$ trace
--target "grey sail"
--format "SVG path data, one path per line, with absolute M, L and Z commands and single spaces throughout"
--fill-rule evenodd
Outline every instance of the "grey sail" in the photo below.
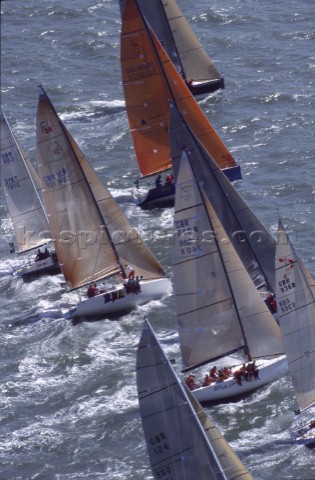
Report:
M 183 149 L 187 152 L 194 173 L 197 181 L 203 179 L 203 187 L 206 194 L 222 224 L 229 238 L 232 242 L 246 269 L 249 273 L 256 287 L 264 286 L 270 283 L 271 289 L 275 288 L 274 260 L 276 241 L 257 218 L 232 185 L 216 166 L 209 154 L 200 144 L 178 112 L 176 106 L 172 104 L 170 130 L 172 160 L 176 182 L 177 173 Z
M 315 301 L 314 294 L 299 258 L 280 220 L 278 230 L 278 239 L 276 253 L 276 272 L 277 286 L 276 295 L 279 314 L 278 316 L 283 340 L 284 349 L 287 357 L 293 385 L 301 412 L 315 405 Z
M 184 367 L 190 369 L 240 350 L 251 358 L 270 357 L 281 353 L 282 347 L 280 329 L 244 267 L 232 243 L 227 241 L 227 235 L 204 191 L 204 181 L 196 182 L 187 154 L 183 152 L 177 177 L 174 221 L 175 225 L 174 272 L 174 285 L 179 336 Z
M 251 480 L 251 476 L 237 456 L 213 424 L 200 405 L 180 382 L 165 354 L 149 323 L 145 322 L 138 349 L 137 360 L 137 383 L 141 418 L 152 470 L 154 477 L 157 480 L 166 475 L 173 480 L 192 480 L 227 479 Z
M 49 225 L 40 196 L 39 180 L 37 175 L 31 164 L 28 156 L 22 148 L 10 127 L 3 112 L 1 110 L 1 178 L 7 202 L 8 207 L 14 230 L 19 252 L 25 252 L 43 245 L 50 241 L 51 238 Z

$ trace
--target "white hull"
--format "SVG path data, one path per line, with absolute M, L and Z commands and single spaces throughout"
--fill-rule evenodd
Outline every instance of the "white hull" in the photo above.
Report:
M 67 317 L 74 319 L 96 317 L 106 317 L 106 315 L 119 314 L 119 313 L 137 308 L 137 306 L 145 304 L 152 300 L 156 300 L 160 298 L 170 291 L 171 283 L 168 278 L 160 278 L 162 279 L 147 280 L 143 280 L 140 282 L 141 292 L 137 294 L 135 293 L 127 293 L 125 288 L 122 284 L 97 296 L 82 301 L 73 309 L 68 312 Z
M 34 275 L 41 275 L 47 273 L 59 273 L 60 269 L 59 262 L 54 261 L 51 256 L 39 261 L 32 261 L 23 264 L 19 266 L 13 266 L 13 275 L 21 277 L 25 277 Z
M 214 402 L 222 400 L 226 400 L 234 397 L 238 397 L 251 392 L 263 386 L 272 382 L 288 373 L 288 366 L 286 357 L 283 355 L 270 360 L 257 360 L 256 362 L 259 372 L 259 380 L 252 379 L 252 381 L 246 381 L 242 378 L 242 385 L 238 384 L 237 380 L 232 377 L 221 382 L 217 382 L 205 387 L 201 387 L 194 390 L 192 392 L 196 399 L 201 402 Z M 237 366 L 232 370 L 238 370 Z
M 312 407 L 297 416 L 291 429 L 291 439 L 294 444 L 302 444 L 302 445 L 315 447 L 315 404 Z

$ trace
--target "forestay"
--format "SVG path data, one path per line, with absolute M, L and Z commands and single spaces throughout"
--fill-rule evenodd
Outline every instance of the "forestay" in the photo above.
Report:
M 287 357 L 292 380 L 298 403 L 301 411 L 315 405 L 315 303 L 314 294 L 299 258 L 280 220 L 278 230 L 278 240 L 276 252 L 276 276 L 277 286 L 276 295 L 279 314 L 279 319 L 285 352 Z
M 203 190 L 203 182 L 196 183 L 187 155 L 183 151 L 176 187 L 175 213 L 174 286 L 176 296 L 177 318 L 182 356 L 185 368 L 193 368 L 241 349 L 252 358 L 258 358 L 280 354 L 282 350 L 280 329 L 245 269 Z
M 137 381 L 140 411 L 152 470 L 155 478 L 159 479 L 166 475 L 174 480 L 193 480 L 226 479 L 252 480 L 251 476 L 196 400 L 192 397 L 191 393 L 181 385 L 170 363 L 167 359 L 149 323 L 145 322 L 138 349 L 137 360 Z
M 51 237 L 48 221 L 39 194 L 39 186 L 40 182 L 27 154 L 22 148 L 11 129 L 3 112 L 1 110 L 1 177 L 9 211 L 13 226 L 18 247 L 20 253 L 39 247 L 50 241 Z

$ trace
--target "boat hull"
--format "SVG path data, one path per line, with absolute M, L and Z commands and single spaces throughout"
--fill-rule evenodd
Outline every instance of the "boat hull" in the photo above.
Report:
M 304 445 L 311 448 L 315 448 L 315 404 L 308 409 L 302 413 L 299 414 L 295 419 L 293 425 L 291 429 L 291 438 L 293 443 L 296 444 Z
M 120 285 L 113 289 L 109 290 L 94 297 L 81 301 L 75 308 L 70 310 L 66 316 L 72 319 L 86 319 L 119 315 L 120 313 L 132 310 L 153 300 L 157 300 L 169 292 L 171 288 L 171 281 L 167 278 L 160 278 L 162 279 L 145 280 L 140 282 L 141 291 L 138 294 L 134 293 L 127 293 L 126 289 L 124 285 Z
M 252 381 L 248 381 L 242 380 L 242 385 L 239 385 L 236 379 L 230 378 L 223 381 L 214 383 L 206 387 L 201 387 L 194 390 L 192 392 L 196 399 L 200 402 L 214 402 L 239 397 L 252 392 L 274 381 L 288 373 L 288 366 L 286 357 L 283 355 L 270 360 L 260 360 L 255 362 L 258 367 L 259 373 L 259 380 L 252 379 Z M 237 370 L 241 365 L 236 367 L 232 370 Z
M 156 187 L 149 190 L 147 192 L 143 197 L 136 198 L 136 203 L 143 209 L 170 207 L 174 206 L 175 198 L 175 184 L 171 183 L 170 185 L 160 186 L 162 187 Z
M 42 260 L 30 262 L 17 267 L 13 267 L 13 275 L 16 276 L 26 278 L 33 276 L 37 276 L 47 274 L 57 274 L 61 272 L 60 266 L 58 261 L 54 261 L 54 260 L 51 256 Z
M 140 196 L 135 197 L 135 201 L 140 207 L 144 209 L 170 207 L 174 206 L 175 200 L 175 184 L 171 182 L 171 184 L 153 188 L 148 190 L 143 196 L 139 195 Z M 235 166 L 226 168 L 221 170 L 231 182 L 233 181 L 242 179 L 241 170 L 240 165 Z
M 214 80 L 210 80 L 202 82 L 195 82 L 187 83 L 188 86 L 191 92 L 194 96 L 204 95 L 208 93 L 211 93 L 219 89 L 223 89 L 225 88 L 223 76 L 219 78 Z

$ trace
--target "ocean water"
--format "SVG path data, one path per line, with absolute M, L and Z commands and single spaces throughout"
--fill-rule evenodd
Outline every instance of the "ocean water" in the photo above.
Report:
M 62 276 L 46 276 L 27 284 L 12 276 L 10 264 L 15 258 L 9 254 L 8 243 L 13 240 L 11 225 L 4 197 L 1 191 L 0 270 L 1 305 L 0 392 L 0 480 L 39 479 L 152 480 L 138 409 L 135 367 L 136 352 L 144 318 L 150 321 L 169 357 L 177 359 L 176 368 L 180 371 L 180 358 L 177 338 L 174 300 L 171 294 L 163 300 L 153 302 L 115 322 L 106 320 L 74 326 L 62 316 L 62 310 L 74 294 L 67 294 Z M 315 270 L 314 227 L 315 222 L 314 199 L 315 191 L 314 170 L 315 150 L 314 137 L 315 107 L 314 4 L 313 0 L 250 0 L 200 1 L 177 0 L 195 32 L 225 78 L 226 89 L 201 100 L 202 107 L 242 168 L 243 178 L 236 187 L 262 222 L 274 234 L 279 214 L 288 230 L 298 252 L 313 275 Z M 120 12 L 117 0 L 52 0 L 17 2 L 5 0 L 1 2 L 1 105 L 16 134 L 36 165 L 35 118 L 38 97 L 37 86 L 43 85 L 66 125 L 102 179 L 106 183 L 124 211 L 139 230 L 168 273 L 172 277 L 172 209 L 142 211 L 131 202 L 131 194 L 138 172 L 133 151 L 124 104 L 119 57 Z M 289 375 L 243 400 L 205 409 L 256 480 L 315 480 L 315 451 L 290 444 L 289 431 L 296 407 Z

